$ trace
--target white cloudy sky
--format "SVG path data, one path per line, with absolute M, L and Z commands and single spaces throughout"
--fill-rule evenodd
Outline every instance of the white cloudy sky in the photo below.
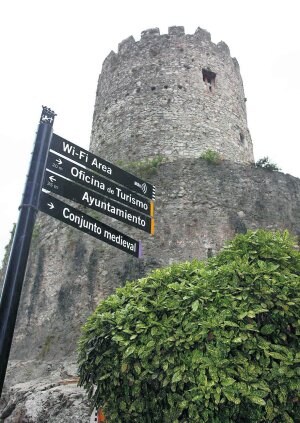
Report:
M 0 6 L 0 140 L 1 144 L 0 163 L 0 259 L 8 239 L 12 224 L 16 221 L 36 130 L 42 105 L 50 106 L 57 114 L 54 129 L 56 133 L 88 149 L 97 81 L 102 63 L 111 50 L 116 50 L 119 42 L 131 35 L 139 40 L 141 31 L 158 26 L 162 33 L 166 33 L 168 26 L 183 25 L 188 33 L 193 33 L 198 26 L 210 31 L 214 42 L 224 41 L 229 45 L 231 52 L 239 61 L 247 99 L 248 121 L 254 145 L 256 159 L 266 155 L 286 172 L 300 178 L 299 154 L 300 150 L 299 130 L 300 68 L 300 4 L 298 0 L 150 0 L 53 0 L 49 1 L 33 0 L 2 0 Z

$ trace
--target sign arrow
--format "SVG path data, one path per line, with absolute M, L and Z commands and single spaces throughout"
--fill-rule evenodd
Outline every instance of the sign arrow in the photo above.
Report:
M 56 154 L 50 151 L 49 152 L 46 167 L 46 169 L 54 173 L 72 180 L 72 181 L 85 186 L 92 190 L 111 198 L 118 202 L 122 203 L 129 207 L 137 210 L 147 215 L 154 216 L 154 204 L 153 200 L 149 200 L 137 193 L 130 190 L 91 171 L 74 162 L 72 162 L 65 158 L 58 158 Z
M 48 207 L 49 205 L 50 210 L 54 208 L 54 206 L 52 202 L 51 203 L 47 203 Z
M 154 234 L 154 219 L 150 216 L 145 215 L 139 212 L 126 207 L 122 204 L 108 198 L 74 183 L 74 182 L 66 180 L 62 177 L 56 174 L 56 181 L 55 185 L 47 180 L 52 177 L 44 180 L 43 189 L 54 193 L 76 202 L 118 220 L 135 227 L 152 235 Z
M 49 179 L 51 182 L 55 182 L 56 180 L 54 176 L 50 176 Z
M 105 160 L 61 137 L 55 134 L 53 134 L 50 148 L 55 152 L 76 162 L 85 166 L 98 174 L 99 174 L 122 185 L 132 191 L 134 191 L 146 197 L 151 200 L 155 200 L 155 187 L 139 178 Z
M 142 248 L 141 243 L 101 222 L 61 201 L 42 191 L 40 195 L 39 210 L 71 226 L 96 238 L 125 252 L 138 258 L 140 258 L 142 254 Z M 53 207 L 49 207 L 50 203 Z

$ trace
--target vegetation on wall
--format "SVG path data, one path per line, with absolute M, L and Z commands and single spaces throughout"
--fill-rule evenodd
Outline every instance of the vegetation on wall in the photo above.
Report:
M 278 171 L 282 170 L 277 166 L 277 164 L 271 162 L 269 158 L 267 156 L 260 159 L 255 163 L 255 167 L 260 168 L 262 168 L 271 171 Z
M 206 151 L 201 154 L 200 158 L 204 159 L 205 160 L 209 163 L 212 164 L 218 164 L 221 162 L 221 158 L 220 154 L 216 151 L 209 149 L 206 150 Z
M 13 226 L 11 231 L 10 232 L 10 239 L 8 243 L 5 247 L 4 258 L 3 256 L 2 264 L 0 270 L 0 272 L 3 272 L 7 265 L 14 237 L 16 227 L 16 223 L 13 223 Z M 33 229 L 31 241 L 33 243 L 37 241 L 39 237 L 40 233 L 40 223 L 36 222 Z
M 47 336 L 42 346 L 41 352 L 39 354 L 37 359 L 44 360 L 48 353 L 50 349 L 54 342 L 55 336 L 53 335 L 47 335 Z
M 151 177 L 151 176 L 156 174 L 158 169 L 159 165 L 165 161 L 164 157 L 160 155 L 157 155 L 157 156 L 139 161 L 131 162 L 118 161 L 118 166 L 127 171 L 140 177 Z
M 40 236 L 41 225 L 40 222 L 38 222 L 36 221 L 33 228 L 32 236 L 31 241 L 34 242 L 38 241 L 38 240 Z
M 8 243 L 5 247 L 4 256 L 2 262 L 1 269 L 0 267 L 0 272 L 3 272 L 7 264 L 10 253 L 10 252 L 12 245 L 13 240 L 16 227 L 16 225 L 14 222 L 13 227 L 10 233 L 10 239 Z
M 79 345 L 79 365 L 80 385 L 86 389 L 95 408 L 103 407 L 109 423 L 124 422 L 194 423 L 209 422 L 220 423 L 299 422 L 300 410 L 300 319 L 300 252 L 294 249 L 294 241 L 287 232 L 282 233 L 257 230 L 238 236 L 216 256 L 204 262 L 196 261 L 176 265 L 155 271 L 145 278 L 128 283 L 100 304 L 84 326 Z

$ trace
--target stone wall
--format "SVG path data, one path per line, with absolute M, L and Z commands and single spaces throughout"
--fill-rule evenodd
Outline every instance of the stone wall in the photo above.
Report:
M 22 383 L 17 383 L 8 391 L 5 390 L 0 400 L 0 423 L 65 423 L 69 422 L 84 423 L 89 423 L 91 414 L 90 406 L 87 400 L 85 391 L 77 386 L 78 377 L 63 377 L 61 370 L 51 369 L 51 374 L 47 370 L 43 376 L 39 363 L 35 361 L 30 363 L 22 362 L 15 362 L 9 369 L 8 377 L 12 376 L 11 372 L 20 373 L 25 368 L 31 368 L 31 375 Z M 73 363 L 73 366 L 68 366 L 68 371 L 76 375 L 76 367 Z M 38 368 L 38 372 L 34 371 Z
M 226 241 L 238 233 L 257 228 L 289 230 L 295 234 L 300 234 L 300 180 L 292 176 L 225 161 L 217 165 L 211 164 L 202 159 L 184 159 L 161 164 L 147 179 L 157 186 L 157 200 L 155 204 L 155 237 L 99 214 L 100 220 L 136 239 L 142 239 L 144 255 L 142 259 L 137 259 L 44 215 L 40 217 L 36 228 L 21 302 L 11 358 L 23 360 L 45 360 L 50 362 L 59 358 L 75 358 L 76 343 L 81 325 L 99 302 L 127 280 L 141 277 L 152 269 L 185 260 L 204 259 L 220 250 Z
M 168 35 L 160 35 L 158 28 L 142 32 L 141 40 L 136 42 L 132 36 L 119 44 L 118 54 L 111 52 L 104 62 L 97 89 L 91 143 L 91 149 L 95 152 L 104 151 L 107 159 L 115 162 L 124 160 L 124 155 L 133 160 L 137 160 L 158 155 L 174 159 L 178 157 L 199 157 L 207 148 L 220 152 L 225 159 L 238 162 L 253 162 L 252 144 L 247 122 L 244 90 L 238 63 L 235 58 L 231 58 L 228 46 L 222 41 L 217 44 L 212 43 L 209 32 L 198 28 L 194 35 L 185 35 L 183 27 L 170 27 Z

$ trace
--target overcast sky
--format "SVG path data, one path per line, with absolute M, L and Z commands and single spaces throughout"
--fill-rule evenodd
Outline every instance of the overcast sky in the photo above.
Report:
M 13 223 L 17 221 L 18 209 L 21 199 L 42 104 L 52 108 L 57 114 L 54 127 L 56 133 L 88 149 L 97 82 L 103 61 L 112 49 L 116 51 L 119 42 L 131 35 L 138 41 L 142 30 L 159 26 L 161 33 L 166 33 L 169 26 L 182 25 L 189 34 L 193 34 L 198 26 L 210 31 L 213 42 L 225 41 L 229 46 L 232 56 L 238 58 L 247 99 L 248 122 L 254 146 L 255 160 L 267 156 L 285 172 L 300 178 L 299 156 L 300 148 L 299 130 L 300 66 L 300 2 L 296 0 L 208 0 L 153 0 L 149 1 L 137 0 L 52 0 L 48 2 L 37 0 L 2 0 L 0 6 L 0 40 L 1 45 L 0 88 L 0 138 L 1 142 L 0 167 L 0 260 Z

